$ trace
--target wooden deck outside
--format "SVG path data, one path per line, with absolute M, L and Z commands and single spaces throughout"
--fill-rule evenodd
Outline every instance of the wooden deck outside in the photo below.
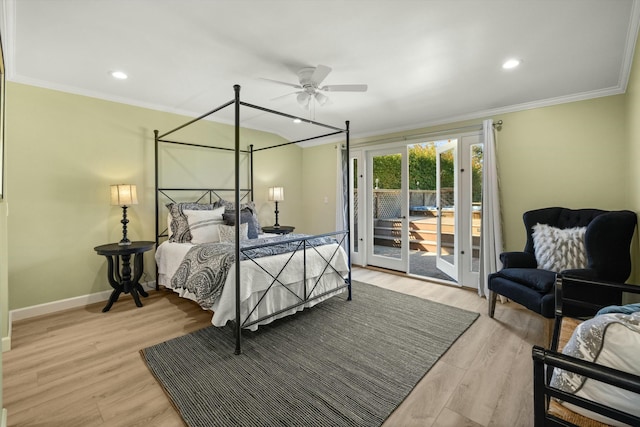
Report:
M 413 215 L 409 217 L 409 232 L 410 248 L 416 250 L 435 253 L 437 242 L 437 217 L 429 211 L 425 211 L 424 215 Z M 401 218 L 387 218 L 385 219 L 377 219 L 374 229 L 374 244 L 377 245 L 398 247 L 400 243 L 402 220 Z M 455 223 L 453 215 L 453 212 L 444 212 L 442 219 L 442 245 L 444 254 L 449 254 L 453 248 Z M 474 253 L 474 257 L 479 250 L 481 221 L 481 212 L 474 212 L 472 220 L 472 234 Z

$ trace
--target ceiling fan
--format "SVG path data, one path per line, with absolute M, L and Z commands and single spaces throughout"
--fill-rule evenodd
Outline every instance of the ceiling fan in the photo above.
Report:
M 368 87 L 366 84 L 354 84 L 330 85 L 320 86 L 322 82 L 332 70 L 329 66 L 319 65 L 316 67 L 306 67 L 299 70 L 297 74 L 299 80 L 299 84 L 295 84 L 269 79 L 263 79 L 269 81 L 295 88 L 300 90 L 294 93 L 299 104 L 308 110 L 313 99 L 321 106 L 325 105 L 330 99 L 321 92 L 335 92 L 339 91 L 348 92 L 365 92 Z

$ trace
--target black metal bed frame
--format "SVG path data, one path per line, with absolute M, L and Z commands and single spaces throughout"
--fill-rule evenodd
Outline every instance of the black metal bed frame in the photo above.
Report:
M 199 202 L 207 197 L 211 204 L 214 196 L 222 199 L 219 194 L 223 192 L 233 192 L 235 208 L 235 292 L 236 296 L 235 307 L 235 337 L 236 341 L 235 354 L 241 354 L 242 329 L 301 306 L 344 288 L 348 290 L 347 300 L 352 300 L 351 279 L 350 229 L 351 206 L 349 197 L 346 198 L 347 213 L 346 230 L 299 238 L 291 238 L 272 243 L 253 245 L 240 247 L 240 202 L 248 196 L 253 202 L 253 154 L 259 151 L 276 148 L 341 134 L 345 134 L 347 153 L 349 149 L 349 121 L 346 121 L 343 129 L 240 101 L 240 85 L 234 85 L 235 99 L 160 135 L 158 130 L 154 130 L 155 140 L 155 202 L 156 248 L 159 244 L 161 238 L 169 236 L 167 228 L 160 229 L 160 195 L 174 202 L 176 201 L 168 194 L 184 192 L 197 193 L 194 201 Z M 210 149 L 234 151 L 235 177 L 234 188 L 159 188 L 159 167 L 158 156 L 160 143 L 164 143 Z M 330 129 L 331 132 L 313 137 L 255 149 L 250 144 L 247 151 L 240 148 L 240 106 L 251 108 Z M 230 106 L 234 106 L 234 133 L 235 149 L 168 140 L 165 137 Z M 241 287 L 240 265 L 241 255 L 255 264 L 273 278 L 265 292 L 244 320 L 241 319 L 240 291 Z M 279 272 L 273 275 L 260 266 L 258 262 L 248 254 L 253 249 L 285 243 L 298 242 L 297 246 Z M 266 295 L 277 283 L 300 299 L 296 303 L 256 320 L 249 322 L 249 318 L 258 307 Z M 333 272 L 339 274 L 330 264 L 343 244 L 346 249 L 348 272 L 343 285 L 322 294 L 310 297 L 321 279 L 330 267 Z M 303 251 L 303 298 L 287 286 L 280 282 L 278 278 L 298 251 Z M 325 262 L 323 271 L 311 288 L 307 290 L 306 253 L 311 247 Z M 308 240 L 315 238 L 335 236 L 339 244 L 329 259 L 325 259 L 313 245 L 308 245 Z M 240 188 L 240 154 L 249 154 L 249 189 Z M 344 172 L 348 177 L 350 167 L 348 162 Z M 156 288 L 159 286 L 156 279 Z
M 551 350 L 547 350 L 535 345 L 532 350 L 534 377 L 534 418 L 536 427 L 549 426 L 578 427 L 573 424 L 548 413 L 547 409 L 550 398 L 555 398 L 627 424 L 636 426 L 640 425 L 640 417 L 635 416 L 601 404 L 549 386 L 548 379 L 554 368 L 562 369 L 582 375 L 594 380 L 609 384 L 636 393 L 640 395 L 640 377 L 602 365 L 568 356 Z
M 619 291 L 640 294 L 640 286 L 636 285 L 607 282 L 579 278 L 559 274 L 556 281 L 555 322 L 551 349 L 545 349 L 539 346 L 534 346 L 532 350 L 533 365 L 534 401 L 534 418 L 536 427 L 549 426 L 577 427 L 573 424 L 548 413 L 549 399 L 555 398 L 621 422 L 635 426 L 640 425 L 640 417 L 606 406 L 597 402 L 580 397 L 550 386 L 550 382 L 554 367 L 582 375 L 588 378 L 618 387 L 640 395 L 640 376 L 625 372 L 616 369 L 563 354 L 557 351 L 562 319 L 566 315 L 576 308 L 589 309 L 595 314 L 599 309 L 604 307 L 582 301 L 565 297 L 563 288 L 568 286 L 609 288 L 613 291 Z

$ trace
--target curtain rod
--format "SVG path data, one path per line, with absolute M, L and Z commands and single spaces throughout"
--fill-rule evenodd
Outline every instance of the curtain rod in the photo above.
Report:
M 475 130 L 482 130 L 482 124 L 475 124 L 454 128 L 446 129 L 424 133 L 406 135 L 381 139 L 362 142 L 352 145 L 356 146 L 378 144 L 390 142 L 407 141 L 418 139 L 429 138 L 441 135 L 443 135 L 455 132 Z M 502 130 L 503 120 L 499 120 L 493 123 L 493 127 L 498 131 Z

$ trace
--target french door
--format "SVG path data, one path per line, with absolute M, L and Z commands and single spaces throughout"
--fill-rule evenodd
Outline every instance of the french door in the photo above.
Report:
M 437 268 L 452 278 L 459 286 L 477 287 L 479 272 L 479 251 L 481 206 L 482 158 L 482 144 L 478 133 L 463 136 L 438 145 L 436 151 L 437 238 L 436 259 Z
M 407 211 L 408 207 L 407 184 L 407 148 L 403 146 L 399 148 L 371 151 L 367 152 L 367 171 L 366 175 L 367 201 L 368 212 L 367 217 L 367 262 L 372 265 L 394 270 L 406 272 L 408 264 L 408 230 Z
M 398 143 L 389 147 L 361 148 L 349 154 L 353 172 L 350 182 L 353 211 L 352 224 L 352 261 L 360 265 L 371 265 L 441 280 L 467 287 L 477 287 L 479 269 L 480 211 L 482 166 L 482 142 L 480 132 L 447 136 L 437 140 L 429 140 L 402 145 Z

